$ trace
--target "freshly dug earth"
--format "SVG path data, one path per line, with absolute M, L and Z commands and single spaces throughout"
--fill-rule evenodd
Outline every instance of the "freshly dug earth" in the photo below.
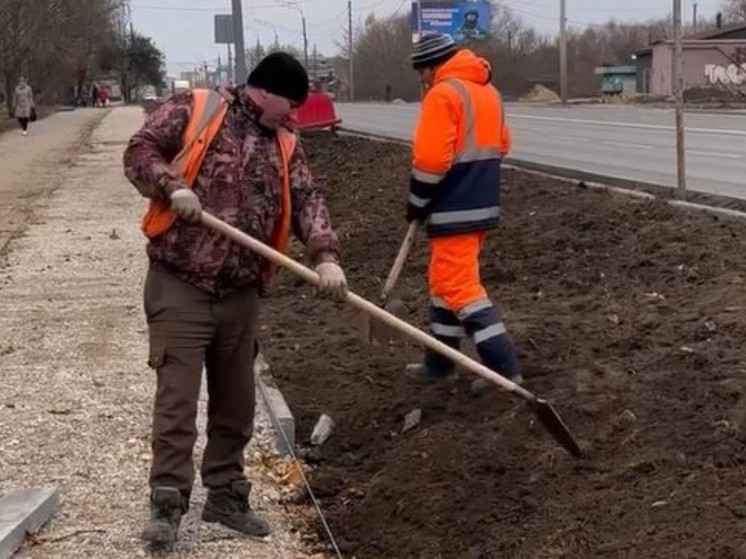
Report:
M 507 172 L 503 192 L 503 225 L 491 234 L 483 255 L 483 280 L 502 309 L 521 356 L 528 388 L 555 403 L 588 452 L 584 460 L 571 459 L 536 423 L 525 404 L 496 389 L 472 396 L 466 372 L 455 386 L 418 387 L 404 377 L 405 363 L 419 360 L 420 350 L 411 344 L 367 346 L 358 339 L 353 312 L 339 305 L 318 301 L 287 272 L 279 277 L 265 308 L 262 345 L 299 424 L 298 440 L 306 442 L 320 413 L 329 413 L 338 424 L 311 472 L 311 482 L 346 556 L 364 559 L 401 558 L 725 558 L 746 557 L 746 457 L 741 423 L 746 412 L 746 319 L 744 285 L 746 226 L 676 209 L 659 202 L 641 201 L 518 172 Z M 347 138 L 315 137 L 305 142 L 315 174 L 327 195 L 344 252 L 344 263 L 351 289 L 375 300 L 406 229 L 403 215 L 409 156 L 404 147 Z M 426 327 L 426 242 L 419 239 L 398 289 L 416 325 Z M 402 434 L 403 416 L 417 407 L 423 411 L 420 427 Z

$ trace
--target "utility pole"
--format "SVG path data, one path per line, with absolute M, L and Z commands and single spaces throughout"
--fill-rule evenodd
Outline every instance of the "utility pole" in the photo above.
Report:
M 243 28 L 243 21 L 241 0 L 232 0 L 232 17 L 234 30 L 235 52 L 235 61 L 236 65 L 235 78 L 237 84 L 242 84 L 246 81 L 247 73 Z
M 308 41 L 307 32 L 307 28 L 305 16 L 303 10 L 297 3 L 291 1 L 281 4 L 286 7 L 293 9 L 297 11 L 301 17 L 302 23 L 303 44 L 304 56 L 304 65 L 307 72 L 309 71 Z M 274 37 L 277 37 L 276 32 Z
M 302 23 L 303 36 L 304 50 L 304 63 L 307 72 L 309 68 L 308 43 L 306 21 L 304 14 L 301 11 Z
M 681 0 L 673 0 L 674 52 L 672 74 L 675 103 L 676 152 L 677 166 L 677 196 L 684 198 L 686 190 L 685 141 L 684 132 L 684 110 L 683 91 L 684 87 L 683 70 L 682 25 L 682 15 Z
M 348 0 L 347 4 L 348 6 L 348 53 L 349 75 L 349 89 L 350 101 L 354 101 L 354 75 L 353 71 L 354 69 L 353 58 L 354 52 L 353 29 L 352 6 L 352 1 Z
M 317 45 L 318 44 L 314 43 L 313 50 L 313 78 L 315 82 L 318 78 L 318 62 Z
M 560 96 L 563 104 L 567 104 L 567 47 L 566 24 L 566 0 L 560 0 L 560 28 L 559 47 L 560 69 Z
M 698 20 L 697 22 L 698 10 L 698 3 L 695 1 L 693 4 L 693 27 L 696 31 Z
M 228 67 L 227 78 L 229 86 L 236 85 L 233 83 L 234 77 L 234 69 L 233 64 L 231 47 L 230 43 L 227 44 L 228 52 Z

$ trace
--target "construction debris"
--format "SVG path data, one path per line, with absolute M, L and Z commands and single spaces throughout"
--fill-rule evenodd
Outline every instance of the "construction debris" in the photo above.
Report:
M 530 91 L 519 99 L 521 102 L 556 102 L 560 101 L 560 96 L 556 93 L 541 84 L 536 84 Z

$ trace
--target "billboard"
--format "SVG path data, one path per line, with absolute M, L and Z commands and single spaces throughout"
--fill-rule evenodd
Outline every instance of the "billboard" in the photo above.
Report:
M 418 37 L 437 32 L 451 35 L 457 43 L 464 43 L 473 40 L 483 40 L 489 37 L 491 14 L 490 4 L 485 1 L 464 1 L 456 2 L 452 1 L 440 2 L 426 1 L 412 3 L 412 15 L 411 22 L 413 35 Z

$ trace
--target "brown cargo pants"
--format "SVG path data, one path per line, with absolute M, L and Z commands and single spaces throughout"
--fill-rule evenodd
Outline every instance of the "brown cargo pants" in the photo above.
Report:
M 203 366 L 206 370 L 209 399 L 207 413 L 207 444 L 204 452 L 201 471 L 202 483 L 209 488 L 221 487 L 245 478 L 243 452 L 252 435 L 255 406 L 255 390 L 253 368 L 253 346 L 259 306 L 257 289 L 249 288 L 222 298 L 215 297 L 163 271 L 150 267 L 144 287 L 144 306 L 149 329 L 150 350 L 148 364 L 157 372 L 157 389 L 153 414 L 151 487 L 176 487 L 181 491 L 187 505 L 194 480 L 193 447 L 197 437 L 196 420 L 199 392 Z

